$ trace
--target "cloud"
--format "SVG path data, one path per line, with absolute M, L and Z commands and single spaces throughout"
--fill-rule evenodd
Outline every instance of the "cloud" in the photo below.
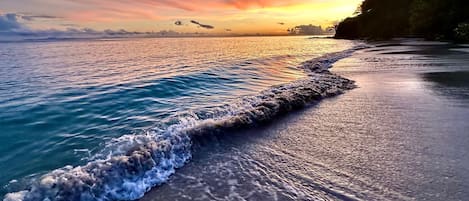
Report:
M 62 25 L 60 26 L 69 27 L 81 27 L 79 25 L 71 23 L 63 23 L 59 25 Z
M 203 14 L 215 12 L 234 12 L 234 10 L 245 10 L 255 8 L 263 8 L 289 6 L 301 3 L 311 3 L 311 0 L 189 0 L 115 0 L 65 0 L 65 2 L 72 3 L 76 6 L 67 12 L 57 11 L 68 18 L 73 20 L 86 21 L 109 21 L 118 19 L 122 20 L 127 19 L 159 19 L 169 17 L 180 16 L 181 13 L 188 12 Z M 57 6 L 65 4 L 57 2 Z
M 303 0 L 254 0 L 256 1 L 250 0 L 223 0 L 227 5 L 232 6 L 239 9 L 258 8 L 261 7 L 261 8 L 270 7 L 285 6 L 300 3 L 308 2 L 307 0 L 301 1 Z
M 190 22 L 197 25 L 202 28 L 209 29 L 214 29 L 215 27 L 211 25 L 203 24 L 197 21 L 193 20 L 190 21 Z
M 112 31 L 113 30 L 97 31 L 92 29 L 86 28 L 81 29 L 69 28 L 65 30 L 47 29 L 49 30 L 34 30 L 30 29 L 25 25 L 21 22 L 30 21 L 39 18 L 55 18 L 51 16 L 36 16 L 11 13 L 6 13 L 8 14 L 0 15 L 0 35 L 1 41 L 21 40 L 26 39 L 33 39 L 56 38 L 87 38 L 98 37 L 121 36 L 128 36 L 138 34 L 142 34 L 144 33 L 129 32 L 124 30 Z
M 21 19 L 28 21 L 32 21 L 40 19 L 61 19 L 61 17 L 54 16 L 48 15 L 34 15 L 22 14 L 17 15 L 21 17 Z
M 9 14 L 0 15 L 0 32 L 6 32 L 14 30 L 22 29 L 24 28 L 22 24 L 18 22 L 17 15 L 13 13 L 7 13 Z
M 163 7 L 167 7 L 179 9 L 189 11 L 198 11 L 216 9 L 223 8 L 235 8 L 239 9 L 258 8 L 272 7 L 293 5 L 299 3 L 305 3 L 312 2 L 309 0 L 194 0 L 190 1 L 172 0 L 104 0 L 97 1 L 91 0 L 68 0 L 75 3 L 88 5 L 93 4 L 97 5 L 103 8 L 122 8 L 121 5 L 126 5 L 126 9 L 138 7 L 150 8 Z
M 142 35 L 147 33 L 139 32 L 130 32 L 123 29 L 119 30 L 110 30 L 98 31 L 93 29 L 87 28 L 69 28 L 65 30 L 50 29 L 42 30 L 34 30 L 27 27 L 23 22 L 30 21 L 41 18 L 46 19 L 54 19 L 58 17 L 43 15 L 28 15 L 12 13 L 8 13 L 0 16 L 0 36 L 6 37 L 23 38 L 27 37 L 44 38 L 68 38 L 81 37 L 85 38 L 92 37 L 122 36 L 138 35 Z M 63 24 L 63 26 L 76 26 L 78 25 L 70 24 Z
M 48 15 L 30 15 L 18 13 L 8 13 L 6 14 L 0 15 L 0 32 L 27 32 L 31 31 L 24 23 L 28 21 L 33 21 L 37 19 L 58 19 L 59 17 L 52 16 Z
M 225 31 L 230 32 L 233 30 L 231 29 L 225 29 Z
M 102 31 L 89 28 L 71 28 L 70 26 L 78 26 L 73 24 L 63 24 L 70 27 L 64 30 L 51 29 L 41 30 L 34 30 L 29 28 L 21 23 L 19 15 L 9 13 L 11 14 L 0 15 L 0 42 L 32 40 L 36 41 L 51 40 L 81 39 L 115 38 L 146 37 L 167 37 L 190 36 L 198 36 L 206 34 L 204 33 L 183 33 L 170 30 L 165 30 L 157 32 L 142 32 L 128 31 L 124 29 L 114 30 L 109 29 Z M 208 27 L 211 25 L 198 25 Z
M 227 23 L 238 31 L 255 32 L 269 32 L 278 31 L 279 27 L 275 27 L 275 23 L 285 20 L 294 20 L 304 22 L 310 19 L 317 19 L 342 18 L 342 13 L 348 12 L 346 4 L 356 4 L 362 0 L 98 0 L 26 0 L 27 3 L 20 1 L 0 1 L 0 8 L 25 14 L 19 19 L 23 21 L 36 21 L 26 24 L 32 27 L 57 27 L 64 23 L 71 23 L 102 28 L 121 26 L 129 29 L 146 30 L 155 29 L 154 23 L 159 23 L 157 28 L 172 26 L 176 18 L 183 20 L 185 27 L 193 23 L 188 22 L 192 17 L 202 21 L 217 23 L 216 28 L 223 23 Z M 240 28 L 241 26 L 249 27 L 253 30 L 246 30 L 249 28 Z M 61 19 L 53 20 L 57 15 Z M 340 17 L 336 12 L 341 13 Z M 353 5 L 353 10 L 357 7 Z
M 61 24 L 62 26 L 69 27 L 64 30 L 52 29 L 47 29 L 39 30 L 31 29 L 25 25 L 28 21 L 40 18 L 48 18 L 44 16 L 30 16 L 32 19 L 24 19 L 24 14 L 7 13 L 9 14 L 0 15 L 0 42 L 11 41 L 38 40 L 52 40 L 75 39 L 84 39 L 107 38 L 118 38 L 141 37 L 166 37 L 189 36 L 196 36 L 205 35 L 205 33 L 183 33 L 170 30 L 164 30 L 157 32 L 143 32 L 129 31 L 124 29 L 114 30 L 109 29 L 101 31 L 89 28 L 80 28 L 75 24 Z M 196 21 L 192 21 L 190 22 L 196 24 L 200 27 L 213 30 L 214 26 L 202 24 Z M 178 22 L 183 23 L 180 21 L 176 21 Z M 56 17 L 50 16 L 52 18 Z

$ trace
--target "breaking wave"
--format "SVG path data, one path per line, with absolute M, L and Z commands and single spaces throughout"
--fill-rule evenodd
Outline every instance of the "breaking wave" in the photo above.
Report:
M 141 197 L 153 187 L 164 183 L 175 170 L 183 166 L 191 157 L 192 142 L 194 137 L 218 133 L 231 129 L 246 127 L 269 121 L 282 114 L 328 97 L 337 95 L 355 87 L 354 82 L 329 72 L 328 68 L 335 62 L 350 55 L 356 50 L 364 48 L 360 46 L 355 48 L 340 52 L 328 54 L 312 60 L 304 62 L 302 66 L 309 74 L 306 78 L 289 83 L 272 87 L 254 96 L 243 97 L 232 103 L 207 110 L 188 112 L 165 120 L 168 126 L 161 126 L 143 134 L 135 135 L 127 135 L 114 139 L 107 143 L 104 149 L 85 165 L 75 167 L 67 166 L 53 171 L 33 180 L 31 185 L 26 190 L 7 194 L 3 201 L 27 201 L 48 200 L 52 201 L 95 200 L 103 201 L 112 200 L 133 200 Z

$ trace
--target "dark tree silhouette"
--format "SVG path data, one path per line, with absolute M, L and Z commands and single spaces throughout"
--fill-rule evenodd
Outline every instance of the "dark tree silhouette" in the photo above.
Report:
M 344 38 L 353 39 L 357 38 L 380 39 L 386 39 L 394 37 L 409 36 L 421 36 L 430 39 L 454 39 L 462 41 L 468 33 L 464 33 L 469 22 L 469 0 L 365 0 L 361 5 L 359 11 L 355 17 L 348 18 L 337 25 L 336 38 Z
M 326 34 L 328 30 L 324 30 L 321 26 L 315 26 L 310 24 L 308 25 L 299 25 L 293 28 L 286 30 L 292 35 L 317 35 Z

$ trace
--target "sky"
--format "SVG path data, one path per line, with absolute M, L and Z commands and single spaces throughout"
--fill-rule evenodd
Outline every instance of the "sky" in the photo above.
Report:
M 1 0 L 0 5 L 0 33 L 12 32 L 19 33 L 33 32 L 48 33 L 57 32 L 88 33 L 114 30 L 114 32 L 153 32 L 170 31 L 179 33 L 234 34 L 286 34 L 287 29 L 298 25 L 307 24 L 321 25 L 325 27 L 332 25 L 348 16 L 352 15 L 362 0 L 194 0 L 190 1 L 186 0 Z

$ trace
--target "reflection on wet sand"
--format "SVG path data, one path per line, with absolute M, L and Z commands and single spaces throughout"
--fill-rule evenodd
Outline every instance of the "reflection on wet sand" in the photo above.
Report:
M 461 101 L 469 102 L 469 71 L 457 71 L 455 72 L 443 72 L 427 73 L 422 76 L 425 81 L 431 82 L 429 86 L 436 94 L 448 97 L 450 99 L 458 99 Z

